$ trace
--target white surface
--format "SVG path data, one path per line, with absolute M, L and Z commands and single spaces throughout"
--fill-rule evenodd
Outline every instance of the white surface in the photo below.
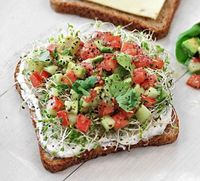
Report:
M 187 76 L 180 78 L 184 74 L 185 69 L 175 63 L 174 54 L 174 48 L 177 35 L 185 29 L 199 21 L 200 2 L 195 0 L 181 0 L 181 4 L 177 12 L 168 36 L 159 42 L 171 52 L 173 66 L 178 72 L 176 75 L 177 82 L 174 92 L 174 104 L 181 121 L 181 132 L 179 136 L 178 141 L 173 144 L 160 147 L 142 148 L 136 149 L 130 152 L 123 152 L 96 159 L 83 164 L 81 167 L 75 166 L 60 173 L 52 174 L 46 171 L 41 164 L 38 149 L 37 143 L 32 125 L 30 119 L 28 111 L 20 108 L 21 99 L 19 98 L 18 94 L 12 86 L 14 85 L 13 76 L 14 68 L 17 62 L 18 52 L 22 49 L 29 43 L 47 33 L 56 26 L 60 25 L 62 22 L 78 24 L 87 22 L 88 20 L 74 16 L 58 14 L 52 11 L 47 0 L 19 0 L 1 0 L 0 13 L 0 78 L 0 176 L 0 180 L 5 181 L 36 181 L 56 180 L 60 181 L 64 179 L 80 181 L 112 180 L 119 181 L 123 180 L 146 181 L 158 181 L 170 180 L 183 181 L 187 180 L 192 181 L 200 181 L 200 144 L 200 138 L 199 134 L 200 120 L 199 114 L 200 106 L 200 91 L 194 90 L 186 86 L 185 83 Z M 10 90 L 3 95 L 6 90 Z

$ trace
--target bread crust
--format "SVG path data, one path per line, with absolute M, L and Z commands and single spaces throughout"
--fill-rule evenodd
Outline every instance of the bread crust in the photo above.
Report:
M 169 29 L 176 10 L 179 4 L 180 0 L 166 0 L 166 1 L 157 19 L 156 20 L 145 17 L 134 15 L 120 11 L 104 6 L 93 3 L 92 2 L 80 1 L 79 2 L 75 1 L 50 0 L 51 7 L 56 11 L 61 13 L 65 13 L 78 15 L 84 17 L 95 19 L 98 19 L 106 22 L 110 22 L 116 25 L 120 25 L 124 26 L 129 25 L 126 29 L 131 30 L 137 29 L 141 31 L 142 30 L 149 30 L 154 33 L 154 35 L 153 33 L 154 38 L 160 39 L 164 37 L 168 34 Z
M 141 141 L 138 143 L 134 145 L 130 145 L 130 147 L 127 146 L 125 150 L 119 147 L 118 148 L 114 147 L 107 147 L 107 149 L 100 148 L 93 149 L 89 151 L 86 151 L 83 153 L 78 157 L 58 158 L 52 158 L 40 145 L 38 141 L 41 160 L 44 167 L 49 171 L 54 173 L 60 171 L 61 171 L 69 167 L 95 158 L 99 156 L 103 156 L 107 155 L 111 153 L 115 153 L 120 151 L 127 150 L 139 147 L 154 146 L 158 146 L 172 143 L 173 142 L 177 139 L 179 132 L 179 120 L 177 114 L 176 116 L 176 120 L 174 120 L 174 124 L 173 128 L 171 124 L 167 125 L 166 129 L 162 135 L 155 136 L 150 139 L 147 141 Z M 17 75 L 19 71 L 20 64 L 20 60 L 16 67 L 16 69 L 14 75 L 14 79 L 16 83 L 16 89 L 20 95 L 23 100 L 23 98 L 21 94 L 21 89 L 20 85 L 17 80 Z M 29 109 L 32 118 L 33 118 L 34 112 L 33 110 Z M 36 127 L 36 122 L 32 119 L 32 122 L 34 127 Z M 176 113 L 174 108 L 172 113 L 172 117 L 174 113 L 175 115 Z

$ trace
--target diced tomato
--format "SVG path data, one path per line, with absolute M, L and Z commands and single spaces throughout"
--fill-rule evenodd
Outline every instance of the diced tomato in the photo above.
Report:
M 122 109 L 118 112 L 121 114 L 126 118 L 130 118 L 133 117 L 134 113 L 135 115 L 135 110 L 133 110 L 130 112 L 126 112 L 126 111 Z
M 98 112 L 100 116 L 103 116 L 108 115 L 114 112 L 114 105 L 111 103 L 106 103 L 103 101 L 99 103 L 98 108 Z
M 112 54 L 108 54 L 110 53 L 104 55 L 104 59 L 98 66 L 98 68 L 102 68 L 103 70 L 110 71 L 114 71 L 117 67 L 117 60 L 114 59 L 114 55 Z
M 35 87 L 36 88 L 41 86 L 43 82 L 43 79 L 39 72 L 35 71 L 31 74 L 30 79 L 30 80 L 34 88 Z
M 121 46 L 121 37 L 119 36 L 115 36 L 110 33 L 103 33 L 100 39 L 102 39 L 105 44 L 113 48 L 119 49 Z
M 200 58 L 194 57 L 193 56 L 192 61 L 195 63 L 200 63 Z
M 133 71 L 132 79 L 135 84 L 140 84 L 144 82 L 147 77 L 147 72 L 142 68 L 138 68 Z
M 62 110 L 62 111 L 57 112 L 57 117 L 62 119 L 62 121 L 61 125 L 65 127 L 69 126 L 70 124 L 68 117 L 68 116 L 67 112 Z
M 187 81 L 187 85 L 188 85 L 196 89 L 200 89 L 200 75 L 195 74 L 191 76 L 190 77 Z
M 43 70 L 40 74 L 43 79 L 47 79 L 50 75 L 47 71 Z
M 80 41 L 78 49 L 76 53 L 74 54 L 78 57 L 80 57 L 81 51 L 82 47 L 83 49 L 84 43 L 81 41 Z
M 92 102 L 96 97 L 97 96 L 97 92 L 93 89 L 90 90 L 90 95 L 85 98 L 84 100 L 88 103 Z
M 55 50 L 57 46 L 56 44 L 50 44 L 47 48 L 47 50 L 51 53 L 53 53 Z
M 63 109 L 64 105 L 64 103 L 62 102 L 63 101 L 58 98 L 59 97 L 53 96 L 53 102 L 52 109 L 58 112 L 59 111 Z
M 67 72 L 63 78 L 62 79 L 63 82 L 69 86 L 73 86 L 72 85 L 77 79 L 77 77 L 72 70 L 68 71 Z
M 157 81 L 157 76 L 154 74 L 150 75 L 148 75 L 146 79 L 141 85 L 144 89 L 147 89 L 151 87 L 154 87 Z
M 114 118 L 115 123 L 114 127 L 116 130 L 122 128 L 126 127 L 129 123 L 128 120 L 127 120 L 125 115 L 121 113 L 118 113 L 112 116 L 113 120 Z
M 93 72 L 94 67 L 93 67 L 92 63 L 88 63 L 90 62 L 83 61 L 82 63 L 81 61 L 81 64 L 86 70 L 89 75 L 91 75 Z
M 160 59 L 155 59 L 150 62 L 150 67 L 153 69 L 162 69 L 164 66 L 164 61 Z
M 142 56 L 138 56 L 137 58 L 133 63 L 136 67 L 137 68 L 144 67 L 142 68 L 146 67 L 149 67 L 150 63 L 150 61 L 151 61 L 149 57 L 141 55 Z
M 76 122 L 76 128 L 82 132 L 86 133 L 88 131 L 91 124 L 91 120 L 85 116 L 81 114 L 80 113 L 77 117 Z
M 141 54 L 141 49 L 136 44 L 128 42 L 124 42 L 122 45 L 121 50 L 121 52 L 134 56 L 140 54 Z
M 156 101 L 156 99 L 151 97 L 149 97 L 142 95 L 142 100 L 144 101 L 144 105 L 147 107 L 153 107 L 151 106 L 155 105 Z
M 100 53 L 99 49 L 98 49 L 94 43 L 85 43 L 83 47 L 80 51 L 80 55 L 81 59 L 85 60 L 89 58 L 93 58 L 99 55 Z

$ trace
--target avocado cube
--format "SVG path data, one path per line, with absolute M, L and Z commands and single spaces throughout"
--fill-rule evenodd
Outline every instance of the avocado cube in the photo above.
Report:
M 142 123 L 143 123 L 150 119 L 151 115 L 151 113 L 149 109 L 143 105 L 142 105 L 137 111 L 135 115 L 136 115 L 136 117 L 138 120 L 139 121 Z
M 200 62 L 195 62 L 192 60 L 191 60 L 188 65 L 188 70 L 192 73 L 199 73 L 200 71 Z
M 192 56 L 198 52 L 198 48 L 200 47 L 200 39 L 198 38 L 192 38 L 187 40 L 186 40 L 182 43 L 182 47 L 187 51 L 188 51 L 188 54 L 189 52 L 191 56 Z
M 112 117 L 108 116 L 105 116 L 101 118 L 101 123 L 105 129 L 107 131 L 108 131 L 114 127 L 115 123 L 114 119 Z

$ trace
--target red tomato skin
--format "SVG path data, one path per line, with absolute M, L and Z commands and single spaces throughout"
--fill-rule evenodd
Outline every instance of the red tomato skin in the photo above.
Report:
M 92 75 L 94 68 L 95 67 L 91 64 L 93 63 L 91 63 L 84 61 L 82 63 L 81 61 L 81 66 L 83 66 L 86 70 L 89 75 Z
M 141 85 L 145 90 L 151 87 L 154 87 L 157 81 L 157 76 L 153 74 L 152 75 L 148 75 L 146 79 Z
M 77 129 L 84 133 L 88 132 L 89 128 L 91 124 L 91 120 L 85 116 L 81 114 L 80 113 L 77 117 L 76 121 L 76 125 L 75 125 Z
M 142 68 L 138 68 L 133 71 L 132 79 L 135 84 L 140 84 L 144 82 L 147 77 L 147 72 Z
M 164 65 L 164 61 L 160 59 L 154 59 L 156 60 L 152 60 L 150 63 L 150 68 L 155 69 L 163 69 Z
M 192 61 L 195 63 L 200 63 L 200 58 L 194 57 L 193 56 Z
M 62 121 L 61 125 L 64 127 L 68 127 L 70 124 L 68 117 L 68 116 L 67 112 L 62 110 L 62 111 L 57 112 L 57 117 L 62 119 Z
M 200 75 L 194 74 L 192 75 L 191 75 L 189 79 L 187 81 L 187 86 L 188 84 L 191 88 L 192 87 L 196 89 L 200 89 Z
M 64 108 L 64 103 L 58 98 L 59 97 L 53 96 L 53 102 L 52 109 L 58 112 L 58 111 L 62 110 L 63 106 Z
M 82 60 L 85 60 L 89 58 L 93 58 L 99 55 L 100 53 L 100 52 L 94 43 L 85 43 L 83 47 L 80 51 L 80 56 Z
M 127 119 L 126 121 L 126 116 L 125 115 L 121 113 L 118 113 L 112 116 L 112 118 L 113 118 L 115 122 L 114 129 L 117 130 L 121 128 L 122 128 L 126 127 L 129 123 Z
M 108 115 L 114 112 L 114 106 L 111 102 L 110 104 L 106 103 L 103 101 L 99 103 L 98 108 L 98 112 L 101 117 L 107 115 Z
M 90 95 L 85 98 L 84 100 L 88 103 L 92 102 L 96 97 L 97 96 L 97 92 L 93 89 L 90 90 Z
M 149 57 L 142 55 L 140 56 L 139 57 L 138 55 L 137 60 L 136 59 L 133 63 L 137 69 L 138 68 L 143 67 L 143 68 L 151 66 L 150 65 L 150 63 L 151 59 Z
M 141 50 L 140 50 L 139 46 L 138 46 L 133 43 L 128 42 L 124 42 L 123 44 L 122 42 L 121 52 L 134 56 L 140 54 L 141 54 Z
M 114 59 L 114 55 L 112 54 L 107 53 L 109 54 L 104 54 L 104 59 L 98 66 L 98 68 L 102 68 L 103 70 L 110 71 L 114 71 L 117 67 L 117 60 Z
M 43 82 L 43 78 L 41 76 L 39 72 L 35 71 L 31 74 L 30 78 L 31 84 L 32 82 L 33 87 L 37 88 L 41 86 Z
M 136 110 L 132 110 L 131 112 L 126 112 L 126 111 L 122 109 L 118 112 L 121 114 L 127 119 L 128 118 L 130 118 L 134 116 Z
M 68 71 L 67 72 L 63 78 L 62 77 L 62 81 L 66 84 L 71 87 L 73 83 L 77 80 L 77 77 L 72 70 Z
M 43 79 L 47 79 L 50 75 L 47 71 L 43 70 L 40 74 Z
M 119 49 L 120 47 L 121 49 L 121 37 L 119 36 L 115 36 L 107 34 L 105 34 L 103 39 L 104 43 L 105 41 L 107 45 L 113 48 Z
M 47 49 L 51 54 L 54 53 L 55 50 L 57 46 L 56 44 L 50 44 L 47 48 Z
M 156 99 L 151 97 L 149 97 L 142 95 L 142 100 L 144 101 L 144 105 L 147 107 L 151 107 L 156 104 Z

